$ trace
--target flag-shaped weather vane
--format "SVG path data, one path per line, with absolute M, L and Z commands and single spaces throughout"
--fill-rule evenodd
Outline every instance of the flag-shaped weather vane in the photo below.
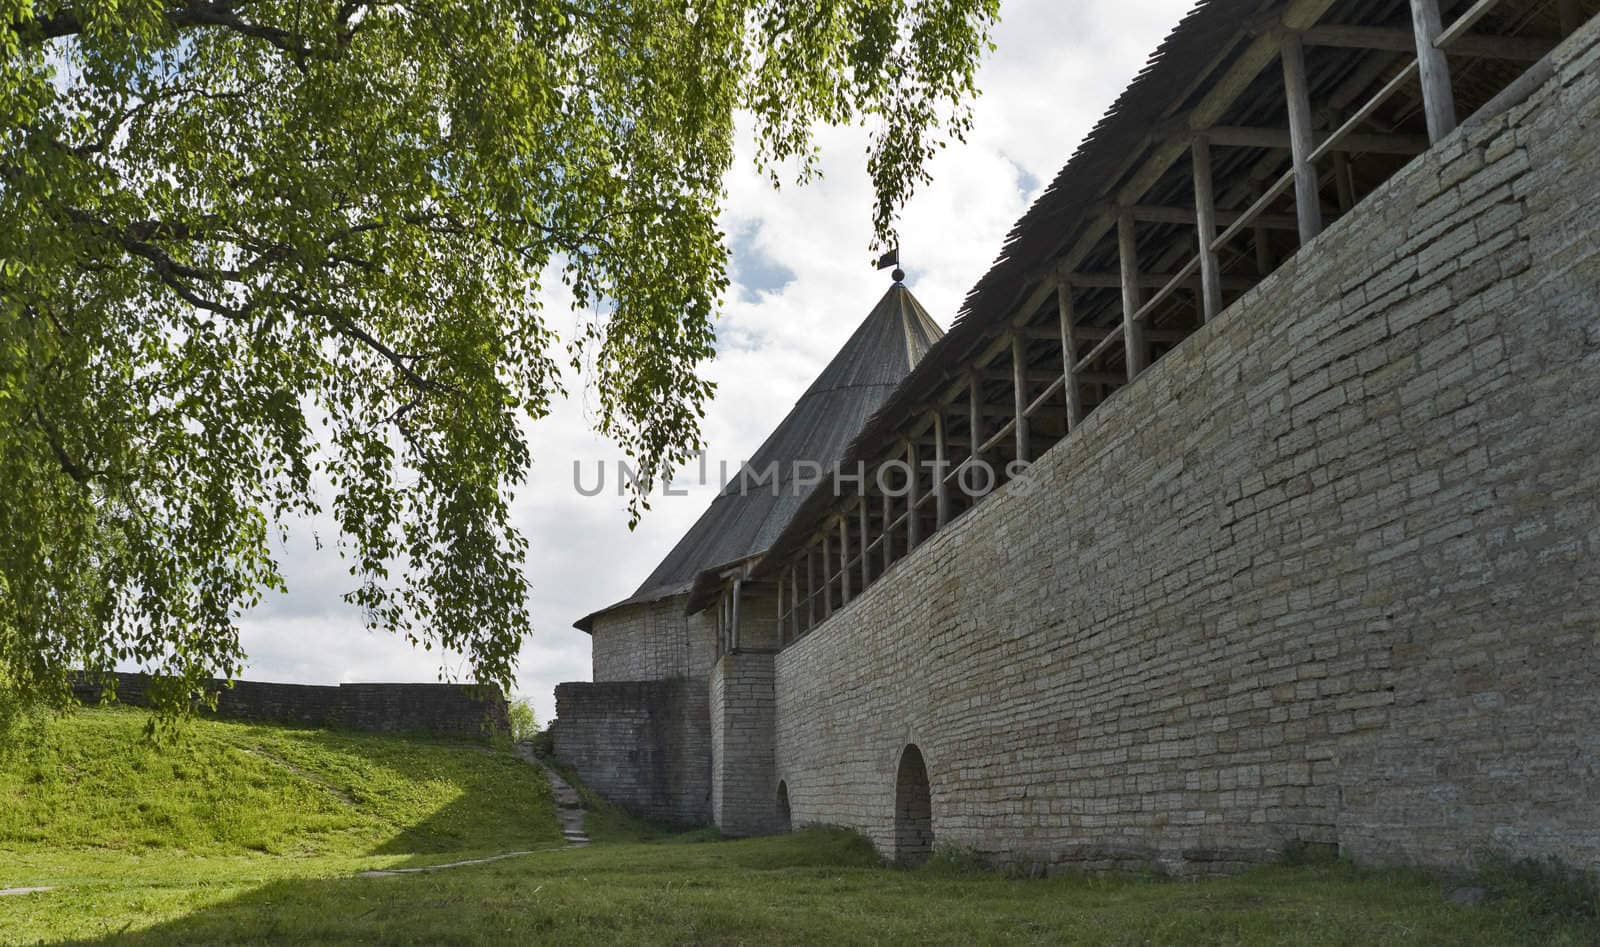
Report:
M 900 268 L 899 247 L 895 246 L 878 259 L 874 268 L 880 270 L 891 266 L 895 267 L 891 275 L 893 280 L 896 284 L 903 283 L 906 273 Z

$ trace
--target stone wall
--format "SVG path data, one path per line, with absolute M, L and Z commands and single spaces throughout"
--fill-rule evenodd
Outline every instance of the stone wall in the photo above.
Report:
M 687 594 L 672 596 L 652 602 L 622 606 L 595 617 L 592 628 L 592 674 L 595 682 L 657 680 L 686 677 L 704 681 L 715 659 L 716 636 L 713 613 L 705 612 L 692 616 L 684 616 Z
M 555 688 L 557 718 L 553 724 L 555 756 L 575 768 L 584 782 L 609 800 L 650 819 L 681 824 L 704 824 L 710 821 L 711 742 L 707 683 L 703 680 L 674 679 L 664 681 L 564 683 Z
M 714 822 L 725 835 L 738 836 L 779 832 L 782 827 L 777 801 L 777 784 L 774 774 L 774 656 L 770 653 L 734 653 L 722 657 L 712 672 L 710 690 L 712 754 L 714 762 L 711 803 Z
M 1176 872 L 1227 868 L 1271 857 L 1292 842 L 1333 845 L 1359 860 L 1460 864 L 1485 847 L 1600 866 L 1600 360 L 1600 25 L 1592 21 L 1503 97 L 1407 167 L 1244 298 L 1107 402 L 1034 467 L 1031 493 L 1015 482 L 939 533 L 776 661 L 778 777 L 786 782 L 795 822 L 853 825 L 889 848 L 897 761 L 908 743 L 920 747 L 930 777 L 935 841 L 1014 861 L 1096 868 L 1154 864 Z
M 480 694 L 461 684 L 394 683 L 307 685 L 235 680 L 230 688 L 220 681 L 211 681 L 211 686 L 219 689 L 216 716 L 233 719 L 368 731 L 425 733 L 481 740 L 509 730 L 505 700 L 497 694 Z M 115 673 L 117 702 L 144 707 L 152 680 L 144 674 Z M 82 678 L 73 688 L 79 700 L 87 705 L 100 702 L 102 688 L 90 678 Z

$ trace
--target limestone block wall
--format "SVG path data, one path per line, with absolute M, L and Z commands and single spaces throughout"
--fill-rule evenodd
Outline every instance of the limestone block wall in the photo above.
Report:
M 740 598 L 739 649 L 743 651 L 777 650 L 779 646 L 778 621 L 779 607 L 775 588 L 747 585 Z
M 685 594 L 614 609 L 595 618 L 592 633 L 592 671 L 594 681 L 640 681 L 687 677 L 704 680 L 715 658 L 716 636 L 713 613 L 705 612 L 692 616 L 683 615 L 687 599 Z
M 1491 106 L 1386 183 L 1251 293 L 1111 399 L 1034 467 L 1031 492 L 1014 483 L 933 537 L 829 621 L 776 657 L 777 778 L 786 781 L 795 822 L 857 826 L 887 850 L 892 837 L 896 762 L 907 743 L 919 746 L 929 772 L 935 841 L 1014 861 L 1093 867 L 1155 864 L 1177 872 L 1225 868 L 1270 857 L 1292 841 L 1328 844 L 1362 860 L 1462 864 L 1485 846 L 1600 868 L 1600 322 L 1600 25 L 1592 21 Z
M 575 768 L 583 781 L 608 799 L 640 815 L 663 822 L 698 825 L 710 822 L 711 741 L 707 682 L 703 680 L 676 679 L 640 682 L 562 683 L 555 689 L 557 718 L 552 725 L 555 756 Z
M 714 760 L 711 803 L 714 822 L 725 835 L 741 836 L 777 832 L 783 825 L 777 802 L 777 782 L 774 776 L 774 656 L 769 653 L 732 653 L 721 658 L 711 673 L 710 692 L 712 756 Z
M 422 733 L 482 740 L 510 731 L 505 700 L 496 693 L 481 693 L 463 685 L 430 683 L 390 683 L 311 685 L 236 680 L 229 688 L 221 681 L 210 682 L 219 691 L 215 716 L 226 718 L 314 727 L 328 727 L 369 731 Z M 146 706 L 151 679 L 142 673 L 115 673 L 117 702 L 134 706 Z M 84 677 L 73 688 L 81 703 L 94 704 L 102 700 L 102 688 L 94 678 Z

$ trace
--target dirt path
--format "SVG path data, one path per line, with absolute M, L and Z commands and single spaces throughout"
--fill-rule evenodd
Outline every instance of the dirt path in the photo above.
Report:
M 544 770 L 550 782 L 557 807 L 557 817 L 569 846 L 586 846 L 590 841 L 585 831 L 585 813 L 580 795 L 556 771 L 528 752 L 519 747 L 518 755 Z

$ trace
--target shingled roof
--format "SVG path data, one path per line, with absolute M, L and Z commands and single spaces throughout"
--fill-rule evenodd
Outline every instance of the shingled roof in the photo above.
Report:
M 688 591 L 700 571 L 765 552 L 800 507 L 806 491 L 794 488 L 795 462 L 815 461 L 824 471 L 840 460 L 862 427 L 944 332 L 903 284 L 896 281 L 739 473 L 630 597 L 578 620 L 574 627 L 591 632 L 595 617 L 622 606 L 649 602 Z M 760 479 L 775 464 L 778 477 L 776 490 L 771 479 Z

